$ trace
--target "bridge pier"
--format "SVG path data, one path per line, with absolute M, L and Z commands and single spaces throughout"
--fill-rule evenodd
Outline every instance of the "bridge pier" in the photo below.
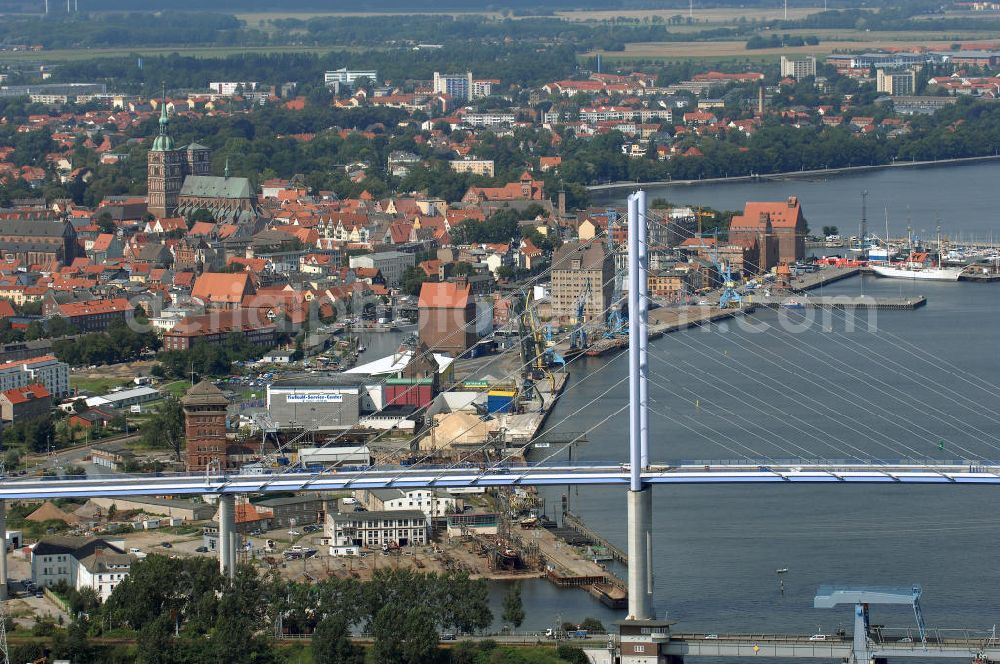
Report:
M 652 519 L 652 488 L 646 485 L 641 491 L 628 491 L 628 549 L 629 553 L 628 574 L 628 601 L 629 605 L 628 620 L 654 620 L 651 523 Z
M 219 506 L 219 516 L 218 547 L 221 574 L 230 579 L 234 577 L 236 564 L 235 537 L 235 496 L 231 494 L 225 494 L 220 497 Z

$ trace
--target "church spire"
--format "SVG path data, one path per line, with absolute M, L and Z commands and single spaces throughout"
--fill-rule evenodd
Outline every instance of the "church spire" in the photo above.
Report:
M 159 152 L 169 151 L 174 149 L 173 141 L 168 134 L 168 127 L 169 121 L 167 112 L 165 92 L 165 84 L 164 86 L 161 98 L 161 111 L 159 121 L 159 135 L 153 140 L 152 150 Z
M 159 125 L 160 135 L 166 136 L 167 126 L 169 121 L 167 113 L 165 91 L 165 83 L 162 88 L 161 99 L 161 112 L 159 120 Z

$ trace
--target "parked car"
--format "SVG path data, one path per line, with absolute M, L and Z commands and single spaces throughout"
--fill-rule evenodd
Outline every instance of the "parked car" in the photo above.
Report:
M 207 553 L 208 551 L 208 547 L 204 546 L 200 546 L 195 549 L 195 552 L 202 553 Z

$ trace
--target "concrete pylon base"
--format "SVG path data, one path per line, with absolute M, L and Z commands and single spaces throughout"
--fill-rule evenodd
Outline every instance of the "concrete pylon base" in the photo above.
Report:
M 628 550 L 629 554 L 628 575 L 628 620 L 654 620 L 653 597 L 652 546 L 652 489 L 647 486 L 641 490 L 628 492 Z

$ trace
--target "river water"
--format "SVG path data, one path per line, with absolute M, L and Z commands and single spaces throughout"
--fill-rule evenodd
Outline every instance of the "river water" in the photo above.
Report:
M 858 319 L 851 330 L 841 312 L 809 322 L 801 312 L 763 312 L 752 316 L 753 326 L 729 323 L 667 335 L 651 343 L 651 457 L 654 461 L 741 458 L 1000 458 L 1000 366 L 996 346 L 998 284 L 907 283 L 866 277 L 847 280 L 825 287 L 822 294 L 927 295 L 928 305 L 916 311 L 884 312 Z M 996 488 L 941 486 L 730 486 L 654 488 L 654 547 L 657 613 L 679 621 L 681 631 L 832 632 L 840 625 L 851 627 L 852 609 L 813 610 L 811 600 L 820 584 L 922 585 L 924 611 L 929 627 L 989 629 L 1000 620 L 996 591 L 1000 574 L 993 549 L 1000 526 Z M 828 224 L 846 226 L 844 219 L 860 215 L 859 190 L 868 188 L 870 208 L 889 204 L 891 217 L 910 208 L 915 223 L 932 223 L 934 210 L 961 232 L 987 235 L 995 222 L 995 182 L 1000 176 L 1000 163 L 942 168 L 879 172 L 815 182 L 797 181 L 673 188 L 664 195 L 673 202 L 736 209 L 746 200 L 770 200 L 798 194 L 813 228 Z M 627 356 L 582 359 L 572 365 L 569 387 L 549 418 L 549 428 L 581 432 L 628 403 L 626 386 L 600 396 L 627 373 Z M 538 629 L 592 615 L 608 622 L 624 617 L 577 590 L 560 591 L 540 580 L 525 584 L 526 628 Z M 619 488 L 575 488 L 568 490 L 572 509 L 614 542 L 625 545 L 625 497 Z M 621 461 L 627 458 L 628 417 L 623 412 L 590 433 L 574 452 L 575 459 Z M 908 607 L 874 607 L 872 621 L 892 627 L 913 627 L 913 616 Z M 567 489 L 551 488 L 543 492 L 552 516 Z M 786 568 L 783 593 L 775 570 Z M 495 588 L 495 610 L 499 616 L 501 587 Z
M 672 185 L 648 189 L 650 200 L 661 196 L 676 205 L 707 206 L 722 210 L 742 210 L 745 201 L 778 201 L 793 195 L 798 196 L 812 232 L 818 234 L 824 225 L 837 226 L 843 236 L 857 235 L 861 214 L 861 191 L 868 190 L 867 211 L 869 230 L 883 236 L 887 211 L 892 237 L 905 237 L 908 224 L 919 236 L 931 238 L 939 222 L 944 234 L 957 238 L 987 240 L 996 229 L 996 240 L 1000 241 L 1000 212 L 996 205 L 995 187 L 1000 178 L 1000 160 L 939 167 L 893 168 L 825 177 L 768 179 L 757 182 L 743 182 L 697 185 Z M 595 205 L 624 205 L 624 194 L 603 194 L 592 196 Z

